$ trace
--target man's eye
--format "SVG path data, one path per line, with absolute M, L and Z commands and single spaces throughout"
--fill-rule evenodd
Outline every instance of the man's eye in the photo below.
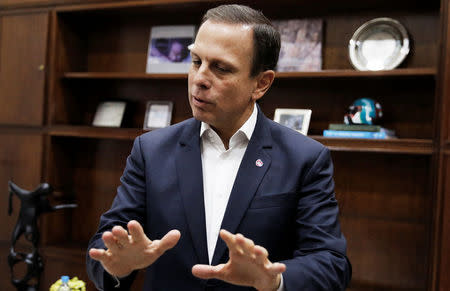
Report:
M 226 73 L 230 71 L 230 70 L 224 67 L 219 65 L 215 65 L 216 69 L 221 72 L 224 73 Z
M 193 59 L 192 62 L 195 66 L 200 66 L 201 65 L 201 61 L 199 60 L 197 60 Z

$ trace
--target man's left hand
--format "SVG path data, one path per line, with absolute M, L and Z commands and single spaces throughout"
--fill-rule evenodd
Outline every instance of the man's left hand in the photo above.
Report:
M 216 266 L 204 265 L 197 265 L 193 266 L 192 271 L 193 275 L 203 279 L 210 279 L 214 278 L 222 280 L 232 284 L 244 286 L 250 286 L 255 288 L 260 291 L 275 291 L 279 287 L 281 278 L 281 273 L 286 270 L 286 266 L 281 263 L 272 263 L 268 258 L 268 253 L 266 249 L 260 246 L 254 244 L 254 242 L 240 234 L 235 235 L 223 229 L 220 232 L 220 236 L 225 242 L 229 249 L 229 261 L 225 264 L 220 264 Z

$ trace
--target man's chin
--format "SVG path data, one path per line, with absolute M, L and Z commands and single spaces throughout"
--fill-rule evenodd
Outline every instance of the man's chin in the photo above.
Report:
M 208 118 L 207 113 L 202 111 L 198 109 L 193 109 L 192 112 L 193 116 L 196 120 L 210 124 L 211 120 L 212 122 L 211 118 Z
M 197 120 L 201 122 L 205 122 L 205 123 L 209 124 L 211 123 L 210 119 L 206 118 L 204 117 L 206 116 L 195 114 L 197 115 L 193 115 L 193 117 Z

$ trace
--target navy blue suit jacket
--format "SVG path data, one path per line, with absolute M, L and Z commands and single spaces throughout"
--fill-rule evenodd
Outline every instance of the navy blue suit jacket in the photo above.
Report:
M 338 220 L 338 206 L 334 194 L 333 169 L 329 150 L 319 143 L 268 119 L 259 111 L 255 129 L 238 171 L 221 226 L 232 233 L 241 233 L 268 250 L 270 261 L 286 263 L 287 268 L 283 275 L 286 290 L 344 290 L 351 276 L 351 267 L 346 257 L 346 241 L 341 232 Z M 164 254 L 146 270 L 145 290 L 255 290 L 250 288 L 231 285 L 218 280 L 202 280 L 192 276 L 191 269 L 194 264 L 208 264 L 200 143 L 200 122 L 193 118 L 167 128 L 146 133 L 135 140 L 131 154 L 128 158 L 117 195 L 110 210 L 101 216 L 99 230 L 89 243 L 89 248 L 105 248 L 100 235 L 115 225 L 126 227 L 127 222 L 133 219 L 139 221 L 150 239 L 159 239 L 172 229 L 178 229 L 181 233 L 181 238 L 175 247 Z M 115 280 L 103 270 L 101 264 L 87 257 L 87 273 L 99 289 L 114 290 Z M 225 243 L 219 237 L 212 261 L 213 266 L 228 261 L 228 251 Z M 121 281 L 121 290 L 127 290 L 133 279 L 133 275 Z M 264 163 L 260 168 L 254 163 L 259 159 Z

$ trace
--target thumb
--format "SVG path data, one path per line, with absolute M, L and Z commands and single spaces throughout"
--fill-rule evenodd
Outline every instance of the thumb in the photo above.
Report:
M 158 247 L 161 252 L 164 252 L 174 247 L 178 242 L 181 236 L 181 235 L 180 231 L 176 230 L 170 230 L 159 242 Z
M 214 278 L 219 279 L 223 279 L 223 273 L 221 272 L 225 264 L 221 264 L 214 266 L 198 264 L 194 265 L 192 269 L 192 273 L 193 275 L 202 279 L 210 279 Z

